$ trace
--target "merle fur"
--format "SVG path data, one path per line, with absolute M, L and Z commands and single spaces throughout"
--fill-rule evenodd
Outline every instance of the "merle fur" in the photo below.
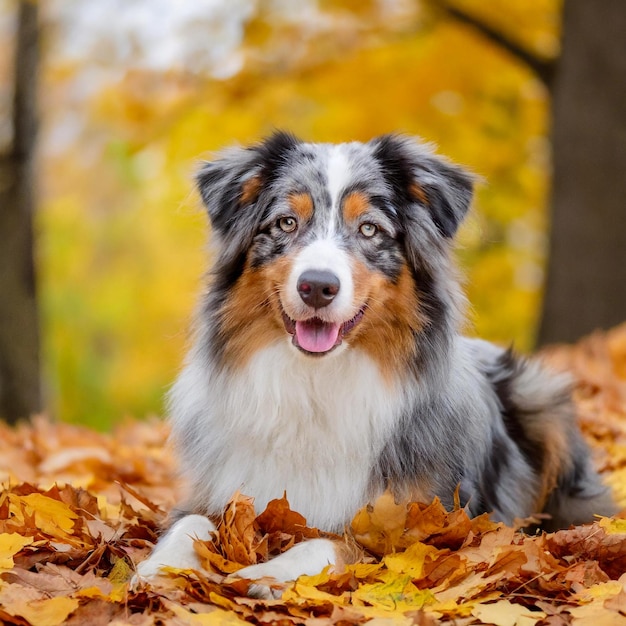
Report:
M 538 487 L 546 442 L 537 437 L 536 430 L 556 424 L 569 432 L 570 445 L 556 487 L 544 506 L 555 527 L 592 520 L 592 513 L 613 513 L 614 504 L 592 468 L 588 450 L 577 430 L 567 386 L 510 352 L 462 338 L 458 331 L 463 315 L 463 299 L 450 258 L 450 243 L 471 204 L 473 177 L 411 139 L 392 134 L 348 148 L 353 152 L 355 181 L 370 197 L 370 202 L 385 214 L 390 227 L 361 254 L 365 262 L 393 282 L 405 262 L 410 269 L 425 325 L 414 333 L 414 349 L 406 368 L 407 400 L 370 471 L 370 496 L 390 488 L 400 496 L 418 492 L 438 496 L 450 506 L 455 488 L 461 485 L 461 496 L 472 515 L 487 511 L 506 522 L 534 513 L 532 491 Z M 323 170 L 316 165 L 323 150 L 285 133 L 278 133 L 252 148 L 225 151 L 215 162 L 205 164 L 196 179 L 218 244 L 211 288 L 203 306 L 195 352 L 218 370 L 226 337 L 221 334 L 223 303 L 248 262 L 257 267 L 285 253 L 291 244 L 273 228 L 274 207 L 286 189 L 292 192 L 307 184 L 316 204 L 314 221 L 323 218 L 323 207 L 328 201 Z M 202 436 L 200 416 L 178 434 L 183 443 Z M 260 182 L 258 195 L 244 204 L 242 197 L 243 184 L 255 176 Z M 410 191 L 415 183 L 423 191 L 426 203 Z M 359 251 L 346 235 L 346 249 Z M 304 246 L 308 231 L 304 229 L 298 241 Z M 539 407 L 532 396 L 546 397 Z

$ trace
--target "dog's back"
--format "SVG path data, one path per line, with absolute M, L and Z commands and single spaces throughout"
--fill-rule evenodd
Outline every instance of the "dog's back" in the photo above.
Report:
M 495 429 L 492 450 L 487 456 L 482 475 L 474 489 L 474 495 L 468 498 L 470 511 L 477 513 L 485 510 L 494 512 L 495 516 L 507 522 L 520 515 L 520 503 L 527 501 L 526 513 L 545 513 L 542 528 L 550 530 L 592 521 L 594 513 L 612 514 L 615 509 L 610 493 L 602 484 L 591 462 L 589 451 L 580 434 L 571 397 L 571 382 L 567 376 L 548 371 L 537 359 L 527 359 L 516 355 L 510 350 L 502 350 L 486 342 L 478 340 L 466 340 L 470 352 L 474 354 L 479 368 L 485 375 L 498 399 L 501 426 Z

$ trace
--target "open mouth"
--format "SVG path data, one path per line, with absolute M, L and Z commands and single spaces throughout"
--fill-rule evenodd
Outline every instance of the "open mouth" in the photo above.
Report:
M 293 320 L 282 310 L 282 316 L 286 331 L 292 336 L 292 344 L 305 353 L 316 356 L 321 356 L 328 353 L 342 343 L 343 337 L 359 323 L 364 315 L 365 306 L 352 318 L 344 323 L 326 322 L 317 317 L 313 317 L 306 320 Z

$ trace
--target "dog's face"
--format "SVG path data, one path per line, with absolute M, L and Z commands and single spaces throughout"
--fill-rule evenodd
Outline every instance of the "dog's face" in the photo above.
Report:
M 310 357 L 325 358 L 346 348 L 362 348 L 389 370 L 401 365 L 415 350 L 415 337 L 431 324 L 437 297 L 437 263 L 445 263 L 449 243 L 471 200 L 471 177 L 460 169 L 435 156 L 418 143 L 402 137 L 386 136 L 368 142 L 333 145 L 304 143 L 287 134 L 278 133 L 255 147 L 226 151 L 218 160 L 206 164 L 198 175 L 199 188 L 208 211 L 219 249 L 215 265 L 216 335 L 225 359 L 240 365 L 258 350 L 273 342 L 288 339 L 295 349 Z

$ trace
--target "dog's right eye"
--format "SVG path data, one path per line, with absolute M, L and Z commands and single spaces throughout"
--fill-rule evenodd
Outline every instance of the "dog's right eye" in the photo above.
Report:
M 294 217 L 289 216 L 285 217 L 281 217 L 277 222 L 278 227 L 283 231 L 287 233 L 293 232 L 297 227 L 297 221 Z

